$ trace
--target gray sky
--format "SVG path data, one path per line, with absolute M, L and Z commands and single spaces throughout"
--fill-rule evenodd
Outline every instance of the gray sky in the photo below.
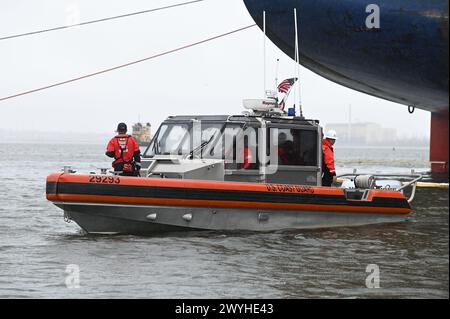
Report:
M 263 97 L 263 36 L 258 27 L 180 52 L 102 75 L 0 103 L 1 120 L 0 129 L 75 132 L 113 132 L 118 122 L 124 121 L 130 125 L 139 119 L 157 126 L 169 115 L 186 114 L 236 114 L 242 111 L 242 99 Z M 207 0 L 197 4 L 95 24 L 0 42 L 0 97 L 43 86 L 142 58 L 198 41 L 254 23 L 241 0 Z M 429 137 L 430 113 L 418 110 L 411 116 L 405 106 L 375 98 L 337 85 L 303 68 L 301 69 L 302 95 L 305 116 L 321 120 L 322 124 L 348 121 L 348 108 L 352 105 L 353 122 L 375 122 L 387 127 L 396 127 L 402 137 Z M 80 22 L 183 2 L 185 0 L 137 0 L 131 1 L 107 0 L 33 0 L 2 0 L 0 4 L 0 37 L 39 29 L 64 25 L 79 13 Z M 272 83 L 275 76 L 275 60 L 280 59 L 279 80 L 295 76 L 293 62 L 268 40 L 267 47 L 267 83 Z

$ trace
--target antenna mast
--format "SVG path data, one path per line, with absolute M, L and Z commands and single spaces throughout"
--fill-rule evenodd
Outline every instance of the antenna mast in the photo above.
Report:
M 266 11 L 263 11 L 263 25 L 264 37 L 263 41 L 264 51 L 264 88 L 264 97 L 266 93 Z
M 301 100 L 301 91 L 300 70 L 300 54 L 299 50 L 298 29 L 297 10 L 298 9 L 294 8 L 294 12 L 295 30 L 295 55 L 296 65 L 297 81 L 297 85 L 299 97 L 299 113 L 300 117 L 303 117 L 302 105 Z
M 275 80 L 275 85 L 274 90 L 276 93 L 277 108 L 278 106 L 279 108 L 278 91 L 278 77 L 279 63 L 279 59 L 278 57 L 276 65 Z

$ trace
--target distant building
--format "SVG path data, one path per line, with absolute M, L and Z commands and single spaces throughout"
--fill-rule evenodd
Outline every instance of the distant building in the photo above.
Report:
M 132 135 L 138 142 L 140 146 L 148 146 L 151 140 L 151 124 L 147 122 L 144 126 L 142 123 L 138 122 L 139 123 L 134 124 L 132 128 L 132 130 L 133 128 Z
M 333 129 L 337 131 L 339 140 L 339 144 L 348 145 L 389 145 L 397 142 L 397 130 L 393 128 L 384 128 L 380 125 L 375 123 L 331 123 L 326 126 L 325 130 Z

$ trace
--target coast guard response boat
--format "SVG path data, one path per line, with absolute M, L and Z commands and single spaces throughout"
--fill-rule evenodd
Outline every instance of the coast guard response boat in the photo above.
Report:
M 266 231 L 364 225 L 369 224 L 404 221 L 411 211 L 410 203 L 414 196 L 415 187 L 421 176 L 410 177 L 408 182 L 404 183 L 386 176 L 360 175 L 354 174 L 340 187 L 321 187 L 323 131 L 318 121 L 289 115 L 278 109 L 276 101 L 270 98 L 259 100 L 245 100 L 244 104 L 249 110 L 240 115 L 194 116 L 171 116 L 163 122 L 143 155 L 141 177 L 129 177 L 117 176 L 103 168 L 100 173 L 78 174 L 67 168 L 63 172 L 51 174 L 47 179 L 46 198 L 64 210 L 65 219 L 75 221 L 85 232 L 100 234 L 152 234 L 161 232 L 195 230 L 212 230 L 229 231 L 233 230 Z M 409 198 L 403 192 L 408 186 L 413 189 Z

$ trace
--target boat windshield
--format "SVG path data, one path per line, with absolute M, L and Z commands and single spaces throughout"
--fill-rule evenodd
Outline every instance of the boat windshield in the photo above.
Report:
M 222 131 L 225 123 L 201 123 L 200 127 L 201 129 L 201 139 L 193 140 L 197 137 L 192 134 L 193 130 L 192 124 L 164 123 L 161 126 L 157 134 L 145 152 L 143 157 L 152 157 L 156 155 L 190 155 L 205 158 L 210 158 L 207 155 L 206 149 L 210 150 L 214 145 L 216 140 L 222 135 Z

